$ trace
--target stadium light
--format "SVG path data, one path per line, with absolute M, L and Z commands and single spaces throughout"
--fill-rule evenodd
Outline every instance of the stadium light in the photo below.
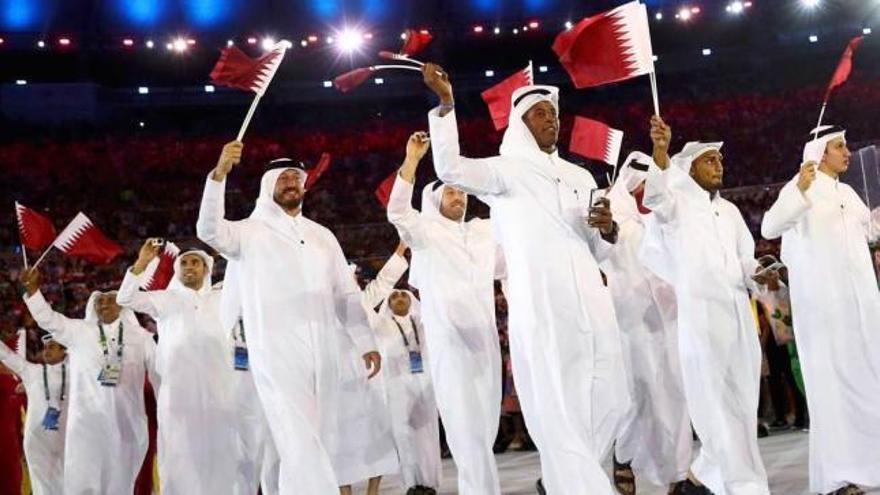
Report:
M 122 42 L 123 46 L 128 47 L 132 47 L 134 44 L 134 40 L 130 38 L 126 38 L 122 40 Z
M 215 86 L 213 85 L 205 85 L 204 87 L 204 91 L 207 93 L 214 93 L 215 91 Z
M 147 40 L 145 43 L 146 48 L 149 49 L 153 49 L 155 45 L 154 41 L 152 40 Z
M 138 87 L 138 94 L 143 95 L 145 95 L 149 94 L 149 88 L 145 86 L 142 86 Z
M 228 47 L 230 47 L 234 45 L 234 41 L 232 39 L 228 39 L 230 40 L 227 40 L 226 45 Z
M 270 37 L 264 37 L 261 43 L 261 46 L 264 51 L 268 51 L 272 49 L 274 47 L 275 43 L 275 42 L 274 38 Z
M 655 19 L 659 21 L 663 19 L 663 13 L 659 11 L 655 13 Z
M 817 43 L 818 41 L 818 36 L 816 35 L 810 35 L 809 38 L 809 42 L 812 43 Z
M 514 28 L 512 31 L 513 34 L 515 35 L 519 34 L 519 30 L 518 28 Z
M 690 20 L 692 16 L 691 10 L 688 8 L 683 8 L 679 10 L 680 11 L 676 14 L 676 18 L 684 22 L 686 22 Z
M 493 77 L 495 74 L 493 70 L 486 70 L 485 73 L 485 77 Z
M 501 28 L 499 27 L 495 27 L 493 31 L 493 32 L 495 35 L 499 35 L 501 32 Z
M 806 8 L 809 9 L 814 9 L 820 6 L 821 4 L 821 0 L 800 0 L 801 5 Z
M 324 80 L 326 81 L 323 81 L 323 87 L 326 88 L 332 88 L 333 86 L 333 82 L 328 80 Z
M 318 36 L 313 34 L 314 35 L 310 35 L 307 37 L 307 41 L 310 43 L 315 43 L 319 40 Z
M 41 40 L 40 39 L 37 43 L 37 47 L 41 49 L 45 48 L 46 44 L 45 41 Z
M 58 44 L 62 47 L 68 47 L 72 44 L 70 38 L 64 37 L 58 39 Z
M 15 84 L 19 86 L 24 86 L 28 84 L 27 80 L 21 79 L 19 79 L 15 81 Z
M 304 46 L 304 48 L 308 46 L 308 41 L 304 39 L 300 41 L 300 43 L 303 48 Z
M 540 24 L 539 23 L 539 22 L 535 20 L 528 22 L 528 27 L 531 29 L 538 29 Z
M 480 25 L 477 25 L 473 27 L 473 32 L 478 34 L 483 32 L 484 28 Z
M 573 23 L 570 21 L 566 21 L 564 25 L 566 29 L 571 29 L 573 27 Z
M 544 65 L 540 65 L 538 69 L 539 69 L 539 72 L 544 73 L 548 72 L 548 67 Z
M 173 41 L 172 46 L 174 51 L 181 53 L 187 50 L 188 46 L 187 40 L 183 38 L 178 38 Z
M 364 37 L 362 33 L 355 28 L 344 28 L 338 35 L 339 44 L 338 45 L 340 51 L 344 53 L 351 53 L 359 50 L 364 42 Z
M 738 0 L 732 2 L 727 5 L 726 10 L 729 13 L 736 15 L 742 14 L 745 8 L 744 2 Z
M 247 43 L 251 45 L 253 45 L 257 44 L 258 39 L 254 37 L 250 37 L 247 39 Z
M 868 27 L 864 27 L 866 28 L 863 28 L 862 33 L 865 35 L 869 35 L 872 33 L 872 29 Z M 1 44 L 3 42 L 1 41 L 0 41 Z
M 376 85 L 380 85 L 384 84 L 384 79 L 382 78 L 376 78 L 375 77 L 374 82 Z
M 709 56 L 712 54 L 712 50 L 709 48 L 706 48 L 702 49 L 702 55 L 705 56 Z

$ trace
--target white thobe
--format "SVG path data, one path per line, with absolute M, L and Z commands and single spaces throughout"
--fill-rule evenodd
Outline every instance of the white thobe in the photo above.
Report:
M 390 414 L 386 405 L 383 381 L 384 370 L 372 378 L 368 378 L 369 371 L 365 369 L 364 360 L 347 332 L 339 332 L 340 356 L 340 411 L 338 415 L 338 443 L 330 450 L 337 479 L 341 486 L 350 485 L 364 480 L 397 472 L 398 462 L 391 426 Z M 374 279 L 363 289 L 362 302 L 365 311 L 371 311 L 392 292 L 395 285 L 408 267 L 406 259 L 396 253 L 386 263 Z
M 391 316 L 389 311 L 389 315 L 379 315 L 374 325 L 377 339 L 383 359 L 382 375 L 387 392 L 387 403 L 391 414 L 392 430 L 399 461 L 400 473 L 406 488 L 419 485 L 439 489 L 442 475 L 438 413 L 427 365 L 430 358 L 424 347 L 425 334 L 416 318 Z M 424 369 L 422 373 L 411 373 L 409 351 L 421 351 Z M 407 346 L 401 333 L 406 336 Z
M 757 445 L 757 415 L 760 381 L 761 352 L 756 324 L 747 289 L 757 266 L 754 256 L 754 241 L 738 208 L 717 194 L 712 197 L 681 169 L 672 164 L 664 172 L 652 165 L 647 179 L 643 204 L 652 211 L 657 225 L 650 226 L 643 242 L 644 261 L 650 269 L 674 286 L 678 308 L 679 348 L 686 401 L 694 427 L 701 441 L 701 450 L 691 469 L 695 476 L 716 495 L 765 495 L 769 493 L 766 474 Z
M 608 454 L 630 402 L 626 383 L 619 331 L 609 290 L 604 286 L 595 254 L 610 248 L 595 228 L 588 227 L 585 218 L 590 191 L 597 186 L 589 172 L 560 158 L 557 153 L 543 154 L 531 138 L 532 152 L 521 156 L 505 155 L 482 159 L 469 159 L 460 156 L 455 112 L 440 117 L 436 109 L 429 113 L 434 165 L 441 181 L 478 196 L 490 203 L 492 224 L 507 263 L 510 344 L 514 378 L 527 427 L 540 452 L 544 483 L 548 493 L 611 495 L 613 489 L 599 461 Z
M 412 248 L 414 263 L 422 263 L 423 269 L 418 282 L 427 348 L 430 354 L 430 372 L 436 400 L 443 423 L 447 442 L 458 469 L 458 492 L 464 495 L 500 495 L 500 486 L 493 448 L 499 425 L 501 400 L 501 355 L 495 317 L 494 285 L 496 262 L 496 248 L 489 221 L 482 219 L 460 222 L 449 220 L 435 211 L 433 215 L 413 209 L 411 205 L 413 185 L 397 175 L 388 204 L 388 219 L 397 229 L 400 237 Z
M 344 325 L 363 354 L 369 351 L 369 327 L 360 300 L 360 294 L 335 236 L 326 228 L 300 215 L 294 218 L 278 212 L 274 222 L 255 217 L 233 222 L 224 219 L 223 207 L 225 184 L 209 178 L 206 183 L 197 226 L 198 237 L 238 265 L 243 321 L 247 329 L 249 356 L 255 383 L 281 461 L 279 489 L 282 494 L 306 493 L 318 495 L 338 493 L 338 485 L 326 447 L 335 443 L 336 417 L 338 406 L 338 325 Z M 260 195 L 271 200 L 272 183 Z
M 609 195 L 613 216 L 619 227 L 618 240 L 610 257 L 602 262 L 601 266 L 607 277 L 618 318 L 633 402 L 626 425 L 616 443 L 615 454 L 620 462 L 630 462 L 637 476 L 655 485 L 665 485 L 685 479 L 692 459 L 692 433 L 684 393 L 678 349 L 675 294 L 673 287 L 646 270 L 638 256 L 645 230 L 644 224 L 652 214 L 640 214 L 634 197 L 617 183 Z
M 782 188 L 777 200 L 763 218 L 761 234 L 770 239 L 782 236 L 782 259 L 788 267 L 793 327 L 801 364 L 810 415 L 810 491 L 827 493 L 851 483 L 872 487 L 880 486 L 880 332 L 880 295 L 868 246 L 869 237 L 879 231 L 870 227 L 870 211 L 851 187 L 837 181 L 820 171 L 811 187 L 802 195 L 794 179 Z
M 155 347 L 152 335 L 139 325 L 133 315 L 126 317 L 126 311 L 121 312 L 121 317 L 111 324 L 100 324 L 95 321 L 68 318 L 52 310 L 41 293 L 37 293 L 24 299 L 32 316 L 40 327 L 52 333 L 54 339 L 67 348 L 69 359 L 70 401 L 68 413 L 64 468 L 64 494 L 115 494 L 132 493 L 135 481 L 144 461 L 148 446 L 147 418 L 144 403 L 144 390 L 146 374 L 152 370 Z M 102 385 L 98 378 L 105 363 L 102 347 L 99 342 L 99 325 L 104 330 L 110 356 L 116 357 L 120 324 L 122 324 L 123 355 L 121 376 L 116 387 Z
M 70 371 L 67 363 L 52 365 L 29 363 L 23 356 L 11 350 L 0 340 L 0 361 L 10 370 L 18 376 L 25 388 L 27 399 L 27 412 L 24 427 L 24 440 L 23 445 L 29 473 L 31 486 L 34 495 L 59 495 L 63 493 L 64 470 L 64 452 L 69 392 Z M 41 424 L 50 405 L 60 411 L 57 430 L 45 430 Z
M 237 460 L 240 454 L 236 442 L 236 406 L 232 389 L 235 371 L 232 365 L 233 343 L 231 333 L 223 329 L 219 314 L 220 291 L 211 289 L 209 280 L 203 291 L 195 291 L 178 283 L 164 290 L 144 292 L 138 290 L 144 278 L 127 270 L 117 296 L 117 302 L 122 306 L 150 316 L 156 320 L 159 338 L 156 353 L 156 368 L 162 380 L 157 396 L 157 415 L 158 425 L 157 448 L 160 492 L 167 495 L 187 494 L 244 493 L 230 490 L 235 486 Z

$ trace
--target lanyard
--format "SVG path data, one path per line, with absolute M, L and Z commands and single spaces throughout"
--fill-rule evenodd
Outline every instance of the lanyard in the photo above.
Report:
M 48 381 L 47 366 L 48 365 L 44 364 L 42 366 L 44 389 L 45 398 L 48 404 L 50 401 L 50 393 Z M 59 401 L 63 402 L 65 398 L 66 376 L 66 364 L 64 363 L 60 366 L 62 366 L 62 378 L 60 390 L 60 396 Z
M 246 344 L 247 343 L 245 334 L 245 330 L 243 320 L 244 319 L 240 318 L 238 320 L 239 327 L 238 336 L 240 337 L 240 341 L 244 344 Z M 233 329 L 233 339 L 236 340 L 235 329 Z
M 109 352 L 108 343 L 104 332 L 102 326 L 99 321 L 98 325 L 99 333 L 99 343 L 102 347 L 103 352 L 105 359 L 105 361 L 108 360 Z M 123 337 L 123 323 L 121 320 L 119 324 L 117 344 L 117 358 L 120 363 L 122 360 L 123 350 L 124 346 Z
M 409 342 L 402 327 L 398 321 L 392 317 L 392 321 L 396 324 L 402 337 L 405 347 L 409 350 Z M 409 318 L 412 326 L 416 344 L 418 346 L 417 349 L 420 348 L 420 342 L 417 328 L 412 317 Z

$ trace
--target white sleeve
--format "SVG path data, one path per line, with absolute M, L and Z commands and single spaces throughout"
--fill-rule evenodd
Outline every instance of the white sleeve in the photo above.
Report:
M 81 328 L 82 321 L 69 318 L 53 310 L 49 305 L 40 291 L 37 291 L 34 295 L 30 296 L 24 295 L 24 301 L 38 326 L 51 333 L 54 339 L 66 347 L 71 347 L 75 345 L 82 335 Z
M 649 169 L 649 172 L 646 180 L 643 201 L 644 206 L 650 209 L 659 223 L 668 223 L 674 220 L 676 200 L 675 195 L 670 184 L 673 177 L 679 171 L 675 166 L 671 164 L 664 170 L 652 164 Z
M 27 360 L 21 356 L 10 348 L 0 339 L 0 360 L 4 365 L 21 379 L 23 379 L 27 369 Z
M 774 239 L 779 237 L 787 231 L 795 227 L 811 207 L 811 202 L 797 187 L 796 183 L 792 181 L 785 185 L 780 191 L 778 198 L 764 216 L 761 225 L 761 235 L 766 239 Z
M 394 287 L 408 268 L 408 264 L 405 258 L 395 253 L 386 262 L 374 280 L 370 281 L 363 290 L 363 302 L 365 308 L 372 308 L 378 305 L 392 292 Z
M 413 249 L 420 249 L 426 244 L 424 228 L 420 213 L 413 208 L 411 204 L 414 185 L 401 178 L 398 173 L 391 191 L 387 208 L 387 219 L 395 226 L 401 239 Z
M 740 212 L 735 206 L 731 205 L 731 207 L 736 216 L 737 226 L 737 254 L 739 258 L 744 280 L 747 287 L 754 292 L 759 292 L 764 289 L 758 285 L 752 278 L 760 265 L 755 258 L 755 244 L 754 239 Z
M 472 159 L 461 156 L 455 111 L 452 111 L 440 118 L 439 107 L 429 111 L 429 126 L 433 159 L 435 170 L 441 181 L 460 189 L 469 194 L 480 195 L 496 195 L 504 193 L 506 188 L 502 175 L 492 159 Z
M 214 181 L 210 174 L 206 181 L 196 226 L 197 237 L 204 242 L 228 258 L 238 259 L 241 249 L 241 227 L 239 223 L 225 220 L 224 198 L 226 181 Z
M 147 314 L 155 319 L 160 317 L 170 309 L 172 298 L 164 291 L 153 291 L 145 292 L 140 290 L 143 274 L 135 275 L 129 268 L 126 272 L 117 294 L 116 301 L 118 305 L 129 308 L 136 312 Z

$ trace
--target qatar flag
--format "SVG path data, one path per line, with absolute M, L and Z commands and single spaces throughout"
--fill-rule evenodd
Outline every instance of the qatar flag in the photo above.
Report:
M 20 235 L 21 243 L 25 248 L 35 250 L 41 250 L 49 246 L 56 237 L 56 230 L 50 219 L 21 204 L 16 201 L 15 206 L 16 218 Z
M 69 256 L 80 257 L 94 263 L 105 264 L 110 262 L 123 251 L 118 244 L 108 239 L 85 214 L 79 212 L 75 218 L 71 221 L 53 242 L 53 246 Z
M 652 48 L 646 7 L 636 0 L 608 11 L 583 19 L 571 28 L 559 34 L 555 40 L 552 48 L 559 58 L 560 62 L 569 74 L 576 88 L 585 88 L 628 79 L 654 72 Z
M 569 150 L 582 156 L 592 159 L 603 161 L 613 166 L 617 165 L 624 135 L 623 131 L 612 128 L 602 122 L 582 117 L 576 115 L 570 141 Z
M 168 285 L 173 277 L 174 273 L 174 265 L 176 258 L 180 255 L 180 250 L 173 242 L 166 242 L 162 250 L 157 257 L 150 261 L 144 271 L 142 278 L 141 288 L 148 291 L 165 289 Z

